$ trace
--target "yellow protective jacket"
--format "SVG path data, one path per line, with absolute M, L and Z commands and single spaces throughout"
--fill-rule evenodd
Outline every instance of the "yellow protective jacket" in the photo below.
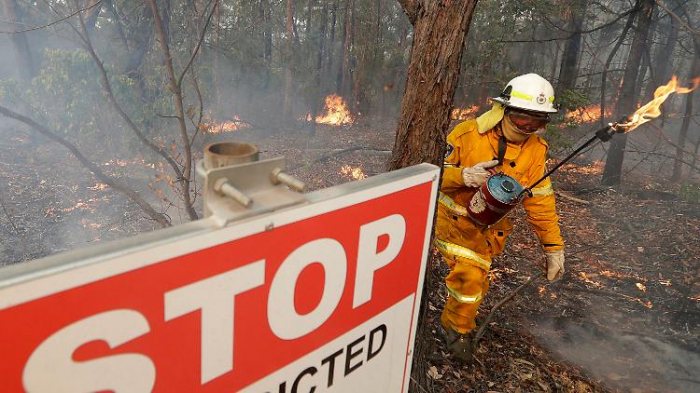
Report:
M 441 186 L 440 209 L 449 215 L 464 215 L 466 206 L 477 189 L 465 187 L 461 172 L 462 167 L 469 167 L 481 162 L 497 159 L 500 124 L 490 129 L 480 132 L 476 120 L 468 120 L 456 126 L 446 139 L 448 143 Z M 545 251 L 559 250 L 564 248 L 555 207 L 555 199 L 550 179 L 548 177 L 532 190 L 533 196 L 525 198 L 523 202 L 527 215 L 527 219 L 536 233 Z M 516 179 L 524 187 L 529 187 L 546 172 L 545 163 L 548 146 L 542 138 L 534 134 L 521 145 L 508 143 L 503 165 L 494 168 Z M 476 227 L 470 220 L 438 220 L 437 236 L 449 237 L 441 240 L 471 248 L 475 246 L 470 239 Z M 491 250 L 473 250 L 482 255 L 498 255 L 502 251 L 513 224 L 506 218 L 491 227 L 485 235 L 491 246 Z M 453 228 L 440 228 L 440 226 L 450 226 Z

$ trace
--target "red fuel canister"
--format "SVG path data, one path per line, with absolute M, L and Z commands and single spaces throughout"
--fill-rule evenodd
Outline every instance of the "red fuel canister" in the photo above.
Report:
M 508 214 L 512 209 L 520 203 L 524 196 L 523 187 L 517 180 L 503 173 L 498 173 L 491 176 L 479 189 L 474 195 L 470 201 L 467 207 L 468 216 L 476 223 L 483 226 L 489 226 L 495 224 Z

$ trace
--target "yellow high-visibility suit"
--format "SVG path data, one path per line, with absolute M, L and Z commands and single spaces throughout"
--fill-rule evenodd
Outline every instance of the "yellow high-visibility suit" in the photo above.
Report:
M 465 334 L 475 328 L 475 318 L 479 306 L 489 287 L 488 274 L 492 257 L 502 253 L 508 235 L 512 229 L 512 223 L 506 218 L 487 228 L 474 223 L 468 216 L 465 208 L 478 188 L 465 187 L 461 171 L 463 167 L 470 167 L 482 162 L 497 159 L 498 145 L 501 132 L 500 123 L 488 129 L 480 130 L 476 120 L 468 120 L 456 126 L 447 139 L 447 147 L 437 217 L 435 243 L 451 270 L 446 279 L 448 298 L 441 317 L 443 327 Z M 554 194 L 549 177 L 532 190 L 532 196 L 524 199 L 523 203 L 527 213 L 527 219 L 535 231 L 545 251 L 562 250 L 564 246 L 559 227 Z M 534 133 L 521 145 L 508 142 L 503 164 L 494 169 L 516 179 L 524 187 L 529 187 L 546 172 L 545 163 L 548 146 L 544 140 Z

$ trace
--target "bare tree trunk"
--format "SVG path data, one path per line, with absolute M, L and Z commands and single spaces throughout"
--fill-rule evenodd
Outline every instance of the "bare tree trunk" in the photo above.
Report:
M 288 119 L 292 117 L 292 110 L 291 106 L 293 81 L 292 80 L 292 64 L 294 41 L 294 0 L 286 0 L 286 36 L 287 44 L 285 49 L 283 49 L 284 55 L 284 97 L 283 110 L 284 118 Z
M 634 111 L 637 98 L 634 93 L 636 83 L 644 48 L 646 44 L 649 28 L 655 5 L 654 0 L 642 0 L 641 5 L 641 9 L 638 15 L 638 19 L 637 28 L 635 33 L 626 65 L 626 68 L 617 107 L 617 117 L 620 118 L 630 114 Z M 602 185 L 618 185 L 621 181 L 622 166 L 627 140 L 627 134 L 616 134 L 611 141 L 609 152 L 602 179 Z
M 555 41 L 551 45 L 554 53 L 552 59 L 550 72 L 550 76 L 549 80 L 553 81 L 555 78 L 557 67 L 559 60 L 558 61 L 560 52 L 559 43 Z
M 324 1 L 322 11 L 320 24 L 318 32 L 318 45 L 316 61 L 315 74 L 314 76 L 317 94 L 323 95 L 322 80 L 323 82 L 323 65 L 326 35 L 326 30 L 328 22 L 328 3 Z M 311 110 L 311 118 L 314 119 L 319 111 L 319 106 L 321 97 L 317 96 L 313 98 L 313 102 Z M 316 130 L 316 123 L 313 121 L 310 122 L 312 129 L 312 134 L 315 134 Z
M 308 0 L 306 14 L 305 33 L 306 37 L 305 38 L 306 40 L 311 41 L 311 37 L 312 17 L 312 12 L 316 2 L 316 0 Z
M 601 82 L 600 105 L 601 111 L 600 122 L 601 126 L 607 123 L 606 114 L 606 96 L 607 76 L 608 70 L 614 58 L 626 37 L 633 24 L 635 18 L 640 6 L 640 1 L 638 0 L 635 5 L 635 9 L 631 12 L 625 25 L 615 45 L 608 56 L 601 75 Z
M 270 71 L 272 64 L 272 26 L 270 14 L 271 12 L 268 0 L 260 0 L 260 12 L 263 23 L 263 57 L 265 65 L 265 69 L 263 71 L 263 76 L 262 89 L 267 90 L 269 86 L 270 76 Z
M 36 72 L 28 41 L 26 34 L 20 33 L 10 35 L 14 50 L 20 76 L 23 80 L 27 81 L 34 77 Z M 22 22 L 17 5 L 16 0 L 2 0 L 3 12 L 8 23 L 13 31 L 21 30 Z
M 689 127 L 694 110 L 693 109 L 693 99 L 696 92 L 691 92 L 686 97 L 686 108 L 685 113 L 679 134 L 676 149 L 676 158 L 674 162 L 673 171 L 671 181 L 679 181 L 682 177 L 682 170 L 684 159 L 684 147 L 686 143 Z M 700 54 L 696 52 L 690 71 L 688 80 L 700 77 Z
M 574 90 L 576 87 L 576 82 L 578 74 L 578 64 L 581 51 L 582 30 L 588 5 L 588 0 L 584 0 L 579 7 L 573 3 L 567 11 L 566 19 L 568 20 L 567 26 L 567 30 L 574 32 L 566 42 L 564 49 L 557 86 L 557 95 L 561 97 L 565 90 Z
M 445 3 L 432 0 L 401 0 L 400 2 L 414 27 L 414 35 L 398 127 L 390 165 L 390 169 L 397 169 L 424 162 L 440 165 L 442 161 L 445 147 L 445 140 L 450 121 L 450 111 L 459 77 L 464 45 L 477 0 L 462 0 Z
M 335 0 L 332 5 L 330 11 L 331 15 L 331 19 L 329 40 L 328 51 L 327 72 L 329 76 L 329 79 L 332 79 L 333 64 L 333 60 L 335 45 L 335 36 L 337 21 L 337 12 L 338 0 Z M 328 83 L 330 84 L 330 80 Z
M 353 0 L 345 0 L 344 23 L 343 34 L 341 40 L 341 45 L 342 51 L 336 81 L 336 91 L 340 96 L 344 95 L 344 83 L 348 70 L 351 41 L 350 37 L 352 28 L 351 23 L 351 9 Z
M 659 45 L 653 60 L 656 69 L 653 82 L 648 84 L 643 97 L 645 102 L 652 99 L 655 89 L 659 86 L 668 82 L 672 73 L 674 59 L 673 55 L 679 34 L 679 26 L 678 21 L 674 18 L 669 18 L 671 19 L 666 26 L 665 31 L 667 37 L 663 45 Z M 667 116 L 667 111 L 662 111 L 662 128 Z M 660 36 L 664 31 L 659 31 Z
M 193 162 L 191 144 L 185 120 L 185 112 L 183 103 L 182 84 L 182 79 L 187 71 L 187 69 L 183 70 L 182 75 L 178 78 L 175 74 L 172 58 L 159 10 L 155 0 L 148 0 L 155 21 L 156 29 L 165 60 L 166 69 L 169 81 L 169 89 L 173 95 L 177 113 L 177 118 L 180 130 L 180 136 L 184 158 L 181 183 L 181 189 L 185 209 L 188 215 L 191 220 L 196 220 L 198 216 L 193 206 L 190 187 Z M 192 57 L 188 66 L 190 65 L 194 57 Z M 213 6 L 216 7 L 218 3 Z

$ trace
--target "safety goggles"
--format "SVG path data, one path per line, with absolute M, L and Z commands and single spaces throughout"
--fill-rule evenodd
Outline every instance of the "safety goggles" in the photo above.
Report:
M 549 116 L 545 114 L 541 115 L 536 115 L 524 112 L 510 110 L 506 112 L 506 114 L 512 123 L 520 130 L 527 133 L 531 133 L 536 131 L 546 126 L 550 121 Z

